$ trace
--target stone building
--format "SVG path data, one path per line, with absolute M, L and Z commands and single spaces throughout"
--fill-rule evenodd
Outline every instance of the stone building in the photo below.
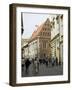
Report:
M 63 41 L 63 19 L 62 21 L 63 15 L 55 15 L 53 18 L 53 19 L 51 23 L 52 27 L 51 32 L 51 54 L 53 57 L 57 57 L 58 59 L 58 63 L 61 62 L 62 62 L 63 56 L 63 45 L 62 47 Z
M 60 18 L 61 18 L 60 21 L 60 59 L 63 64 L 63 15 L 61 15 Z
M 21 58 L 27 58 L 28 56 L 28 41 L 30 40 L 26 39 L 23 39 L 22 37 L 21 42 L 21 56 L 22 54 Z
M 51 23 L 49 19 L 49 17 L 44 23 L 39 26 L 38 26 L 37 30 L 36 30 L 33 32 L 31 37 L 28 42 L 28 50 L 29 48 L 28 56 L 31 58 L 40 57 L 38 58 L 50 57 L 51 53 L 51 47 L 50 43 L 51 39 Z

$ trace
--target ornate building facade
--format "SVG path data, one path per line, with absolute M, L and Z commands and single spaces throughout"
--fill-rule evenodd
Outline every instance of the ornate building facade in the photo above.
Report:
M 32 34 L 31 38 L 29 39 L 28 44 L 24 46 L 24 51 L 25 51 L 25 49 L 27 49 L 28 48 L 28 56 L 29 56 L 29 58 L 35 58 L 35 57 L 44 58 L 44 57 L 50 57 L 51 56 L 51 45 L 50 45 L 50 41 L 51 41 L 51 23 L 50 21 L 49 18 L 44 23 L 39 26 L 38 26 L 37 30 L 35 30 Z M 27 46 L 27 47 L 26 46 Z M 25 47 L 26 47 L 26 48 Z
M 52 19 L 50 21 L 49 17 L 44 23 L 37 27 L 36 31 L 35 29 L 34 31 L 29 39 L 26 39 L 22 40 L 22 46 L 21 44 L 22 48 L 22 57 L 28 58 L 32 58 L 31 59 L 36 57 L 40 58 L 49 57 L 57 57 L 58 59 L 58 64 L 59 62 L 62 63 L 63 61 L 63 15 L 53 15 Z
M 63 15 L 61 15 L 60 19 L 61 17 L 60 22 L 60 59 L 63 64 Z
M 51 53 L 52 57 L 57 57 L 58 59 L 58 63 L 64 62 L 63 61 L 63 15 L 55 15 L 53 18 L 52 22 L 51 23 L 52 27 L 51 32 Z

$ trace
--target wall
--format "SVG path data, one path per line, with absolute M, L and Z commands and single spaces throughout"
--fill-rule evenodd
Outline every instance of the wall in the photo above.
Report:
M 72 82 L 70 84 L 51 85 L 36 86 L 22 87 L 12 87 L 8 85 L 9 79 L 9 4 L 12 3 L 30 3 L 28 4 L 32 3 L 43 4 L 53 5 L 57 5 L 58 7 L 58 5 L 62 6 L 60 5 L 65 6 L 71 6 L 72 0 L 0 0 L 0 90 L 45 90 L 43 89 L 48 90 L 72 90 Z M 71 77 L 71 82 L 72 80 L 72 79 Z M 72 76 L 72 71 L 71 74 Z M 71 37 L 72 39 L 72 36 Z M 71 43 L 72 45 L 72 42 Z M 72 62 L 71 63 L 72 65 Z M 72 69 L 72 66 L 71 67 Z

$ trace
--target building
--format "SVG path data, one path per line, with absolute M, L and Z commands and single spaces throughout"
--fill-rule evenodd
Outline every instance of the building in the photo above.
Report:
M 63 15 L 61 15 L 60 18 L 61 18 L 60 21 L 60 59 L 63 64 Z
M 51 56 L 51 47 L 50 43 L 51 39 L 51 23 L 49 19 L 49 17 L 44 23 L 39 26 L 38 26 L 37 30 L 33 30 L 35 31 L 33 32 L 31 37 L 28 42 L 28 43 L 29 44 L 24 46 L 24 49 L 26 49 L 25 47 L 28 46 L 27 49 L 28 47 L 28 54 L 29 58 L 33 58 L 38 57 L 40 58 L 49 57 Z M 24 51 L 25 51 L 25 50 L 24 50 Z
M 21 51 L 22 55 L 21 53 L 22 57 L 21 55 L 22 58 L 27 58 L 28 56 L 28 43 L 29 39 L 21 39 Z
M 39 52 L 38 45 L 38 40 L 36 39 L 37 40 L 29 41 L 29 45 L 28 43 L 29 47 L 29 57 L 32 58 L 38 57 L 38 50 Z
M 64 15 L 55 15 L 52 20 L 51 25 L 52 25 L 51 34 L 51 53 L 52 57 L 57 57 L 58 59 L 58 63 L 63 62 L 61 61 L 63 58 L 63 45 L 62 47 L 63 43 L 63 23 L 62 16 Z

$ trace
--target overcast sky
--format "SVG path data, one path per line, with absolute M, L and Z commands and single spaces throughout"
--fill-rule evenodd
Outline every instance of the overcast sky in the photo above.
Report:
M 39 14 L 27 13 L 23 13 L 23 20 L 24 32 L 22 36 L 22 38 L 30 38 L 32 34 L 33 31 L 37 28 L 36 25 L 40 25 L 41 24 L 45 21 L 46 21 L 47 18 L 52 18 L 50 17 L 54 15 L 44 14 Z

